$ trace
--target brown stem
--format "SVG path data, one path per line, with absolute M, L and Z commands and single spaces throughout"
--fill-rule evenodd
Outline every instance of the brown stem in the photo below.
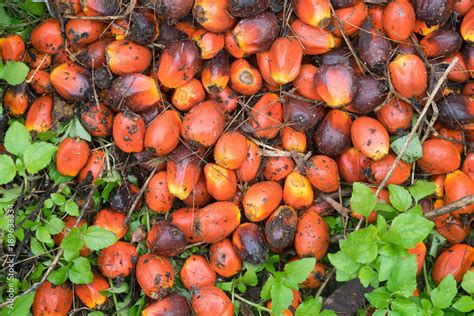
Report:
M 426 213 L 424 215 L 426 218 L 433 219 L 437 217 L 442 215 L 447 214 L 465 206 L 469 205 L 474 203 L 474 194 L 472 194 L 464 197 L 456 201 L 443 206 Z

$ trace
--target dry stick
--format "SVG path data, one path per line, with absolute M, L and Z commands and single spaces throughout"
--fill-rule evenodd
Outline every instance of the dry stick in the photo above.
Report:
M 428 212 L 424 215 L 427 218 L 432 219 L 437 217 L 451 212 L 463 207 L 474 203 L 474 194 L 472 194 L 464 197 L 454 202 Z
M 321 195 L 321 198 L 330 204 L 337 212 L 346 217 L 349 216 L 350 212 L 348 209 L 343 206 L 338 202 L 329 196 L 325 195 Z
M 29 289 L 14 297 L 12 301 L 7 301 L 0 304 L 0 309 L 3 308 L 12 303 L 19 298 L 24 296 L 34 291 L 46 281 L 49 275 L 55 267 L 59 261 L 64 251 L 62 247 L 58 252 L 50 265 L 40 281 L 32 285 Z M 82 208 L 80 213 L 74 225 L 71 229 L 77 226 L 82 218 L 96 190 L 96 187 L 88 194 L 86 202 Z
M 132 205 L 129 210 L 125 219 L 125 224 L 128 224 L 131 215 L 134 210 L 138 204 L 138 203 L 140 199 L 147 187 L 152 178 L 155 174 L 157 170 L 157 167 L 154 167 L 147 179 L 135 198 L 135 199 Z
M 315 297 L 317 297 L 321 295 L 324 289 L 334 273 L 335 273 L 336 269 L 336 268 L 333 267 L 327 275 L 323 284 L 321 285 L 316 294 Z

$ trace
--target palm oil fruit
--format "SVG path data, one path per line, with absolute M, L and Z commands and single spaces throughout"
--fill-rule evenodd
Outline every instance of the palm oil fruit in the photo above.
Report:
M 388 67 L 392 84 L 396 92 L 402 96 L 409 99 L 413 97 L 418 98 L 422 97 L 426 90 L 427 86 L 427 72 L 424 63 L 418 56 L 411 54 L 403 54 L 398 56 L 390 63 Z
M 91 309 L 100 308 L 100 306 L 106 303 L 107 297 L 100 293 L 100 291 L 104 291 L 110 288 L 109 284 L 105 278 L 97 272 L 94 272 L 94 278 L 92 283 L 88 284 L 83 284 L 75 285 L 74 290 L 76 295 L 82 303 L 86 306 Z
M 179 134 L 181 122 L 181 119 L 177 111 L 168 110 L 159 114 L 147 127 L 144 138 L 144 147 L 148 150 L 159 156 L 165 156 L 171 153 L 179 144 Z
M 237 178 L 234 171 L 213 163 L 207 163 L 204 167 L 204 173 L 206 181 L 207 191 L 212 197 L 218 201 L 222 201 L 231 200 L 235 194 L 237 190 Z
M 438 139 L 429 139 L 422 144 L 423 156 L 417 162 L 418 166 L 426 173 L 435 175 L 448 173 L 454 171 L 460 167 L 461 162 L 461 158 L 457 149 L 454 144 L 446 140 Z
M 145 128 L 145 124 L 142 118 L 138 115 L 132 112 L 128 111 L 124 111 L 117 114 L 114 119 L 113 126 L 113 138 L 118 148 L 124 152 L 128 153 L 139 152 L 143 150 L 144 146 Z
M 65 63 L 56 67 L 51 71 L 50 78 L 51 84 L 61 97 L 68 101 L 83 100 L 87 99 L 92 95 L 91 76 L 88 70 L 75 64 L 69 63 Z
M 229 0 L 196 0 L 194 4 L 193 15 L 195 19 L 201 26 L 210 31 L 216 33 L 220 33 L 225 31 L 231 28 L 235 24 L 235 19 L 228 13 L 227 8 Z
M 192 108 L 184 117 L 181 126 L 181 134 L 184 139 L 191 142 L 207 147 L 214 145 L 224 130 L 224 120 L 225 120 L 222 109 L 219 103 L 209 100 L 200 103 Z
M 473 263 L 474 259 L 474 251 L 472 247 L 466 244 L 456 244 L 445 250 L 440 254 L 433 265 L 432 274 L 435 284 L 439 284 L 447 275 L 451 274 L 458 283 L 463 279 L 464 274 L 470 269 Z
M 158 78 L 161 84 L 169 88 L 177 88 L 183 85 L 192 79 L 199 71 L 201 67 L 201 57 L 197 48 L 194 42 L 189 40 L 171 43 L 164 49 L 160 59 L 158 71 Z
M 323 155 L 315 155 L 309 160 L 305 170 L 308 178 L 312 185 L 317 189 L 321 191 L 326 193 L 333 192 L 338 190 L 340 184 L 338 167 L 337 163 L 331 158 L 327 156 Z
M 35 292 L 33 301 L 32 310 L 34 316 L 49 315 L 67 315 L 71 308 L 73 300 L 73 293 L 70 286 L 68 282 L 64 283 L 61 285 L 55 285 L 47 280 L 41 284 Z
M 147 206 L 153 211 L 159 213 L 164 213 L 168 212 L 171 208 L 174 201 L 174 196 L 170 194 L 167 185 L 168 184 L 166 171 L 162 171 L 157 173 L 153 176 L 148 184 L 147 188 L 145 192 L 145 198 Z
M 111 72 L 116 75 L 121 75 L 133 73 L 140 73 L 149 67 L 151 63 L 152 55 L 151 51 L 146 47 L 128 40 L 123 40 L 119 41 L 113 41 L 107 46 L 106 51 L 107 64 Z
M 59 146 L 56 155 L 56 165 L 59 173 L 65 176 L 70 176 L 75 177 L 86 164 L 90 153 L 90 150 L 87 142 L 77 137 L 75 138 L 67 138 L 62 141 Z
M 296 15 L 305 23 L 312 26 L 317 27 L 325 28 L 329 25 L 331 21 L 330 0 L 292 0 L 293 9 Z
M 352 123 L 351 130 L 351 134 L 352 142 L 356 148 L 360 150 L 365 156 L 374 160 L 379 160 L 383 158 L 388 154 L 390 145 L 388 132 L 382 124 L 378 120 L 368 117 L 363 116 L 358 118 Z
M 221 135 L 216 144 L 214 148 L 214 159 L 216 163 L 228 169 L 233 170 L 239 169 L 243 165 L 247 158 L 247 154 L 249 149 L 249 142 L 245 136 L 238 132 L 229 132 Z
M 396 0 L 391 2 L 385 7 L 383 15 L 383 24 L 384 32 L 393 40 L 402 42 L 407 40 L 413 32 L 415 28 L 415 24 L 416 20 L 415 11 L 411 3 L 407 0 Z
M 273 212 L 265 223 L 265 228 L 264 228 L 266 240 L 271 248 L 272 249 L 282 250 L 292 245 L 293 241 L 295 235 L 298 218 L 297 212 L 293 208 L 289 206 L 283 205 Z
M 329 244 L 329 229 L 326 223 L 320 215 L 312 211 L 307 211 L 299 216 L 294 241 L 295 251 L 299 257 L 314 257 L 319 260 L 321 258 L 326 254 Z
M 260 264 L 264 263 L 267 259 L 268 255 L 268 249 L 265 242 L 265 238 L 263 233 L 261 229 L 257 224 L 253 223 L 244 223 L 237 227 L 234 232 L 232 237 L 232 241 L 234 248 L 239 256 L 243 261 L 248 262 L 254 264 Z
M 282 187 L 276 182 L 272 181 L 262 181 L 254 184 L 249 188 L 245 194 L 242 202 L 246 217 L 253 222 L 258 222 L 264 220 L 272 214 L 276 210 L 282 199 L 283 195 Z
M 271 78 L 278 84 L 286 84 L 295 80 L 300 72 L 303 54 L 303 50 L 296 39 L 287 37 L 280 37 L 274 41 L 269 52 Z
M 147 247 L 149 248 L 151 252 L 155 254 L 169 257 L 173 257 L 178 255 L 183 251 L 187 244 L 185 235 L 179 228 L 171 223 L 164 221 L 159 221 L 155 224 L 154 224 L 148 233 L 146 240 Z
M 251 113 L 250 124 L 253 128 L 255 130 L 254 135 L 257 137 L 261 137 L 271 139 L 277 136 L 279 131 L 282 120 L 282 106 L 277 95 L 273 93 L 266 93 L 259 99 L 255 105 L 251 108 L 250 113 Z
M 242 267 L 242 261 L 236 252 L 230 239 L 224 239 L 224 240 L 214 243 L 210 246 L 209 253 L 209 262 L 212 268 L 215 272 L 221 276 L 226 277 L 231 277 L 235 275 L 241 271 Z
M 233 90 L 239 93 L 246 95 L 252 95 L 258 92 L 262 87 L 262 77 L 259 71 L 255 68 L 250 65 L 247 60 L 243 59 L 237 59 L 231 64 L 230 71 L 230 84 Z
M 59 20 L 52 18 L 50 18 L 45 20 L 32 29 L 31 36 L 31 43 L 39 52 L 47 54 L 55 54 L 62 48 L 64 44 L 64 40 L 61 33 L 61 26 Z
M 456 170 L 447 174 L 444 182 L 444 186 L 445 194 L 444 199 L 446 203 L 451 203 L 456 201 L 466 196 L 474 194 L 474 183 L 472 179 L 460 170 Z M 469 215 L 474 212 L 474 204 L 468 204 L 450 213 L 456 217 L 458 217 L 464 214 Z
M 327 114 L 317 128 L 313 136 L 316 144 L 317 151 L 330 157 L 336 157 L 341 154 L 351 146 L 351 129 L 352 121 L 350 116 L 345 112 L 338 110 L 330 110 Z
M 355 96 L 356 90 L 356 79 L 353 70 L 350 68 L 340 64 L 333 65 L 322 65 L 318 70 L 316 77 L 316 85 L 315 85 L 317 94 L 321 97 L 328 106 L 333 107 L 338 107 L 350 103 Z
M 210 265 L 206 259 L 202 256 L 198 255 L 192 255 L 187 258 L 182 267 L 180 273 L 180 278 L 185 288 L 189 290 L 203 288 L 201 287 L 211 286 L 215 284 L 216 278 L 216 272 L 213 271 Z
M 6 61 L 20 61 L 25 54 L 25 44 L 21 36 L 16 34 L 12 34 L 5 37 L 0 38 L 0 58 Z
M 234 315 L 234 306 L 232 302 L 222 289 L 212 286 L 208 286 L 197 290 L 193 295 L 192 300 L 192 308 L 196 316 L 204 316 L 208 315 L 213 314 L 224 316 L 230 316 Z
M 212 243 L 220 241 L 231 235 L 240 223 L 241 215 L 239 207 L 233 203 L 228 201 L 217 202 L 212 203 L 201 209 L 197 212 L 194 224 L 195 231 L 201 240 L 207 243 Z
M 128 226 L 125 222 L 125 215 L 119 212 L 109 209 L 105 208 L 97 212 L 94 222 L 94 225 L 102 228 L 112 232 L 116 235 L 118 241 L 119 240 L 124 237 L 128 230 Z
M 47 95 L 38 98 L 33 102 L 27 112 L 25 123 L 25 126 L 28 131 L 35 131 L 39 133 L 45 132 L 51 128 L 53 123 L 52 111 L 53 109 L 53 97 Z
M 141 288 L 147 296 L 155 300 L 159 300 L 169 294 L 174 284 L 175 276 L 174 270 L 172 265 L 168 258 L 162 256 L 151 254 L 143 254 L 138 260 L 136 267 L 136 278 Z
M 110 246 L 102 250 L 99 254 L 98 260 L 97 262 L 100 270 L 105 277 L 114 279 L 127 277 L 132 271 L 138 258 L 137 250 L 134 246 L 129 243 L 121 241 L 117 241 L 117 242 Z
M 285 204 L 297 209 L 308 207 L 313 203 L 314 193 L 312 188 L 311 183 L 307 177 L 299 173 L 300 172 L 293 171 L 286 177 L 284 185 L 283 194 L 283 200 Z

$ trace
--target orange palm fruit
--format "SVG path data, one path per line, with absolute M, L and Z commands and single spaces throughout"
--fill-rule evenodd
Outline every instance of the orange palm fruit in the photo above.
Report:
M 78 182 L 87 182 L 91 183 L 102 175 L 102 172 L 105 160 L 105 155 L 103 151 L 99 149 L 92 151 L 88 158 L 87 162 L 85 165 L 80 171 L 78 175 Z
M 444 199 L 446 204 L 454 202 L 466 196 L 474 194 L 474 181 L 466 174 L 459 170 L 456 170 L 452 172 L 447 174 L 444 183 L 445 194 Z M 464 206 L 451 213 L 453 216 L 458 217 L 464 214 L 471 215 L 474 211 L 474 204 L 468 204 Z
M 331 158 L 327 156 L 323 155 L 316 155 L 309 160 L 305 170 L 308 178 L 312 185 L 317 189 L 323 192 L 329 193 L 338 190 L 340 183 L 339 177 L 338 166 L 336 162 Z
M 133 73 L 138 73 L 142 72 L 150 66 L 152 58 L 152 52 L 146 47 L 128 40 L 122 40 L 120 41 L 114 41 L 107 45 L 106 52 L 107 61 L 110 71 L 116 75 L 121 75 Z
M 229 132 L 221 135 L 216 144 L 214 148 L 214 159 L 216 163 L 228 169 L 233 170 L 240 168 L 246 160 L 249 147 L 249 142 L 245 136 L 238 132 Z
M 248 149 L 245 160 L 242 164 L 236 171 L 239 181 L 242 181 L 248 183 L 255 179 L 259 170 L 262 159 L 260 153 L 258 146 L 253 142 L 247 139 Z
M 284 150 L 298 152 L 302 153 L 306 151 L 307 144 L 307 140 L 305 132 L 295 130 L 288 126 L 284 126 L 281 131 L 281 136 L 282 146 Z
M 209 253 L 210 258 L 209 259 L 211 267 L 215 272 L 221 276 L 226 277 L 231 277 L 235 275 L 241 271 L 242 267 L 242 261 L 235 251 L 231 241 L 227 238 L 223 240 L 215 243 L 210 246 Z
M 254 135 L 258 137 L 262 137 L 266 138 L 271 139 L 277 136 L 282 122 L 282 106 L 277 95 L 272 93 L 265 93 L 252 108 L 250 111 L 251 115 L 250 124 L 255 130 Z
M 460 29 L 460 33 L 465 41 L 470 42 L 474 42 L 474 10 L 472 7 L 466 14 L 463 18 Z
M 396 157 L 392 153 L 388 153 L 385 157 L 377 161 L 372 161 L 369 165 L 367 170 L 368 178 L 369 182 L 376 184 L 380 184 L 383 180 L 392 166 L 395 161 Z M 410 177 L 411 171 L 411 166 L 402 160 L 400 160 L 388 180 L 386 184 L 393 184 L 400 185 L 406 181 Z
M 190 255 L 185 261 L 181 269 L 180 274 L 180 278 L 185 288 L 189 290 L 194 289 L 198 289 L 203 287 L 210 286 L 214 285 L 216 278 L 216 274 L 211 267 L 207 260 L 203 256 L 199 255 Z
M 118 106 L 125 106 L 132 111 L 139 112 L 144 112 L 158 106 L 161 100 L 161 95 L 156 81 L 151 77 L 136 73 L 123 75 L 115 79 L 110 88 L 109 93 L 111 107 L 118 110 Z
M 308 207 L 313 203 L 314 193 L 312 188 L 311 183 L 308 178 L 302 175 L 298 171 L 293 171 L 286 177 L 283 192 L 283 200 L 285 204 L 297 209 Z
M 178 88 L 174 89 L 171 99 L 173 104 L 178 110 L 183 111 L 187 111 L 200 102 L 204 101 L 206 96 L 206 92 L 203 86 L 199 80 L 194 78 Z
M 218 201 L 224 201 L 232 199 L 236 192 L 237 188 L 237 179 L 234 171 L 225 168 L 219 165 L 212 163 L 207 163 L 204 167 L 204 173 L 208 192 L 212 197 Z
M 122 239 L 126 234 L 129 226 L 125 223 L 126 217 L 123 213 L 115 211 L 106 208 L 97 212 L 94 222 L 94 225 L 102 228 L 112 232 L 116 235 L 117 239 L 118 240 Z
M 370 159 L 363 155 L 357 148 L 351 147 L 342 153 L 337 159 L 338 163 L 338 168 L 341 178 L 346 181 L 351 183 L 356 182 L 366 182 L 367 178 L 365 174 L 365 170 L 369 167 Z
M 409 104 L 397 98 L 394 98 L 388 102 L 381 107 L 377 112 L 377 118 L 380 123 L 385 127 L 390 134 L 396 134 L 401 131 L 408 129 L 412 123 L 413 111 L 413 107 Z
M 173 204 L 174 200 L 174 196 L 170 194 L 167 186 L 168 184 L 167 173 L 166 171 L 162 171 L 155 174 L 151 179 L 149 183 L 145 192 L 145 200 L 148 207 L 153 211 L 159 213 L 164 213 L 168 212 L 171 208 Z
M 341 64 L 335 64 L 333 65 L 322 65 L 318 70 L 316 77 L 316 92 L 324 101 L 328 106 L 337 107 L 350 103 L 356 95 L 356 78 L 352 69 Z
M 52 127 L 53 121 L 52 113 L 53 107 L 53 98 L 50 96 L 42 96 L 35 100 L 31 105 L 27 113 L 25 122 L 25 126 L 28 131 L 35 131 L 40 133 L 48 130 Z
M 128 111 L 124 111 L 117 114 L 114 119 L 113 128 L 113 137 L 114 141 L 118 148 L 124 152 L 128 153 L 139 152 L 143 151 L 144 147 L 145 124 L 142 118 L 138 115 L 132 112 Z
M 47 54 L 55 54 L 62 48 L 64 44 L 64 40 L 61 33 L 61 26 L 59 20 L 52 18 L 50 18 L 45 20 L 33 28 L 31 35 L 31 43 L 39 52 Z
M 75 177 L 86 164 L 90 153 L 90 150 L 87 142 L 79 138 L 65 138 L 60 144 L 57 151 L 56 156 L 56 163 L 58 171 L 62 175 Z
M 172 152 L 179 144 L 179 134 L 181 122 L 181 118 L 177 112 L 172 110 L 168 110 L 159 114 L 147 127 L 144 138 L 144 147 L 159 156 L 165 156 Z
M 246 217 L 253 222 L 257 222 L 262 221 L 269 217 L 277 208 L 281 201 L 283 196 L 283 191 L 281 187 L 277 182 L 271 181 L 262 181 L 254 184 L 249 188 L 245 194 L 242 202 Z
M 25 44 L 23 40 L 20 36 L 16 34 L 12 34 L 2 38 L 0 38 L 0 59 L 3 59 L 5 61 L 21 61 L 21 60 L 25 53 Z
M 298 93 L 307 98 L 313 100 L 318 101 L 322 101 L 321 97 L 317 93 L 315 88 L 314 90 L 315 84 L 315 78 L 318 71 L 318 68 L 313 65 L 309 64 L 302 64 L 299 74 L 293 82 L 293 85 Z
M 235 19 L 228 13 L 227 8 L 229 0 L 196 0 L 194 4 L 193 13 L 194 18 L 201 26 L 210 31 L 216 33 L 220 33 L 225 31 L 231 28 L 235 24 Z
M 94 272 L 94 277 L 93 282 L 89 284 L 85 284 L 75 285 L 74 290 L 76 295 L 82 303 L 92 310 L 100 306 L 107 302 L 107 297 L 100 293 L 100 291 L 104 291 L 110 288 L 108 281 L 100 274 L 98 272 Z
M 296 39 L 285 37 L 280 37 L 273 42 L 269 52 L 271 77 L 274 81 L 280 84 L 285 84 L 293 81 L 298 75 L 300 71 L 303 54 L 303 50 Z
M 233 90 L 239 93 L 246 95 L 251 95 L 257 93 L 262 87 L 262 77 L 259 71 L 255 68 L 251 66 L 247 60 L 243 59 L 237 59 L 231 64 L 230 71 L 230 84 Z
M 70 44 L 73 45 L 89 44 L 97 41 L 105 29 L 106 28 L 106 24 L 100 21 L 96 20 L 74 19 L 70 19 L 65 26 L 65 33 Z M 78 16 L 83 16 L 83 14 L 79 14 Z
M 99 137 L 106 137 L 111 135 L 112 131 L 113 120 L 114 116 L 112 111 L 105 105 L 103 103 L 95 104 L 95 102 L 91 102 L 83 105 L 80 109 L 80 113 L 79 117 L 81 122 L 84 127 L 92 136 Z
M 413 32 L 415 28 L 416 19 L 415 15 L 415 11 L 412 5 L 409 1 L 405 0 L 395 0 L 387 5 L 384 10 L 383 21 L 383 27 L 385 32 L 391 39 L 402 42 L 407 40 Z
M 194 153 L 184 145 L 180 145 L 171 153 L 170 158 L 167 163 L 168 190 L 173 195 L 182 200 L 186 199 L 191 193 L 194 186 L 198 181 L 202 171 L 200 165 L 199 166 L 200 161 L 196 153 Z
M 312 210 L 301 214 L 298 220 L 294 242 L 296 254 L 300 257 L 314 257 L 319 260 L 326 254 L 329 244 L 329 230 L 328 226 L 321 216 Z
M 168 45 L 163 51 L 161 55 L 158 71 L 158 78 L 161 84 L 169 88 L 176 88 L 183 85 L 190 80 L 200 71 L 201 65 L 201 58 L 198 50 L 194 42 L 190 40 L 174 42 Z
M 256 54 L 258 68 L 262 77 L 269 89 L 273 90 L 278 88 L 279 84 L 273 80 L 273 79 L 271 75 L 270 62 L 270 52 L 268 51 L 264 51 Z
M 51 84 L 59 95 L 68 101 L 76 100 L 84 100 L 91 96 L 92 90 L 90 72 L 86 69 L 73 63 L 64 63 L 54 68 L 50 75 Z
M 340 40 L 336 37 L 328 30 L 322 28 L 316 27 L 311 26 L 306 24 L 302 21 L 297 19 L 291 23 L 291 27 L 295 35 L 304 47 L 304 53 L 308 55 L 316 55 L 323 54 L 329 51 L 340 44 Z
M 3 104 L 8 113 L 14 116 L 22 116 L 28 108 L 29 102 L 28 94 L 23 86 L 19 85 L 17 86 L 13 86 L 8 88 L 5 93 L 3 97 Z
M 193 33 L 192 38 L 197 45 L 200 49 L 201 53 L 201 59 L 210 59 L 217 55 L 224 47 L 225 42 L 224 35 L 211 32 L 204 29 L 198 29 Z
M 329 25 L 331 21 L 330 0 L 292 0 L 293 9 L 296 15 L 305 23 L 312 26 L 325 28 Z
M 443 174 L 454 171 L 460 167 L 461 161 L 461 157 L 457 149 L 454 144 L 446 140 L 438 139 L 429 139 L 422 143 L 423 156 L 417 161 L 418 165 L 425 173 L 432 174 Z
M 352 36 L 358 33 L 360 28 L 362 24 L 366 19 L 368 15 L 368 10 L 366 5 L 364 1 L 360 1 L 355 4 L 351 6 L 335 10 L 336 15 L 340 22 L 341 26 L 337 23 L 335 18 L 333 18 L 333 24 L 336 26 L 333 31 L 333 34 L 339 37 L 342 37 L 341 27 L 347 36 Z
M 363 116 L 358 118 L 352 123 L 351 130 L 351 136 L 352 142 L 356 148 L 360 150 L 365 156 L 374 160 L 379 160 L 383 158 L 388 154 L 390 145 L 389 136 L 387 131 L 381 123 L 375 119 Z
M 422 97 L 426 90 L 427 86 L 427 72 L 424 63 L 418 56 L 411 54 L 404 54 L 396 57 L 388 66 L 391 80 L 396 92 L 406 98 L 417 97 Z
M 230 68 L 229 63 L 228 56 L 221 53 L 204 63 L 204 65 L 201 74 L 201 78 L 202 84 L 207 92 L 211 94 L 215 94 L 221 92 L 227 85 L 229 81 L 230 77 Z

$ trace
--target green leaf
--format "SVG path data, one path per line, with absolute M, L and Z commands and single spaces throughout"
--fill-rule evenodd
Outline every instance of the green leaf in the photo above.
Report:
M 380 287 L 382 288 L 378 288 L 373 291 L 369 293 L 366 293 L 365 296 L 370 303 L 371 304 L 375 307 L 378 308 L 385 308 L 389 305 L 391 293 L 384 287 Z
M 21 156 L 25 150 L 25 149 L 31 142 L 31 137 L 28 131 L 24 125 L 16 121 L 15 120 L 8 129 L 5 135 L 4 141 L 4 145 L 7 150 L 11 153 L 17 156 Z
M 436 191 L 436 187 L 435 183 L 423 180 L 416 180 L 415 184 L 409 187 L 408 189 L 411 194 L 413 197 L 417 202 L 423 198 L 432 194 Z
M 8 61 L 4 66 L 2 78 L 9 84 L 12 85 L 16 85 L 20 84 L 25 81 L 29 71 L 29 67 L 25 64 L 21 62 L 12 61 Z
M 65 204 L 66 202 L 66 198 L 62 195 L 58 193 L 52 193 L 50 196 L 50 197 L 54 204 L 60 206 Z
M 461 298 L 456 301 L 453 305 L 453 308 L 461 312 L 466 313 L 470 312 L 474 310 L 474 301 L 472 297 L 468 296 L 462 296 Z
M 380 282 L 388 280 L 392 271 L 397 264 L 399 259 L 399 257 L 398 256 L 388 255 L 380 255 L 377 259 L 378 275 L 378 279 Z
M 27 171 L 32 174 L 36 173 L 41 170 L 48 166 L 54 153 L 57 151 L 57 147 L 49 143 L 43 142 L 38 142 L 30 145 L 26 147 L 24 154 L 24 161 Z
M 69 137 L 78 137 L 85 140 L 89 142 L 92 140 L 91 136 L 85 129 L 78 118 L 75 118 L 73 121 L 70 132 L 69 133 Z
M 350 202 L 352 210 L 360 214 L 365 217 L 368 217 L 375 207 L 377 202 L 377 199 L 373 191 L 369 187 L 364 184 L 357 182 L 353 183 L 353 190 Z
M 64 227 L 64 222 L 56 216 L 54 215 L 52 216 L 51 216 L 47 219 L 47 223 L 45 226 L 48 232 L 53 235 L 56 234 L 60 233 Z
M 15 164 L 10 156 L 3 154 L 1 155 L 0 156 L 0 185 L 6 184 L 9 183 L 15 178 L 17 170 Z
M 403 212 L 405 211 L 411 206 L 412 202 L 412 198 L 410 194 L 407 190 L 402 187 L 397 185 L 389 184 L 388 187 L 390 194 L 389 198 L 391 203 L 398 211 Z
M 456 281 L 452 275 L 448 274 L 440 283 L 437 288 L 433 289 L 430 294 L 431 300 L 434 306 L 443 309 L 448 308 L 452 303 L 453 300 L 457 293 L 457 285 Z
M 30 249 L 33 255 L 38 256 L 44 254 L 46 251 L 42 244 L 35 238 L 31 238 L 30 241 Z
M 322 298 L 320 297 L 310 297 L 310 298 L 301 303 L 296 311 L 296 312 L 295 316 L 318 316 L 320 315 L 320 311 L 322 304 Z
M 267 280 L 262 288 L 260 295 L 263 300 L 269 300 L 271 297 L 271 295 L 270 291 L 272 287 L 276 282 L 276 280 L 271 274 L 270 276 Z
M 392 311 L 401 313 L 401 315 L 417 315 L 420 309 L 417 304 L 417 303 L 407 298 L 397 296 L 392 302 L 391 305 L 391 309 Z
M 370 267 L 366 265 L 362 267 L 359 271 L 359 277 L 361 284 L 365 287 L 367 287 L 372 284 L 374 287 L 378 284 L 377 275 L 376 271 L 375 271 Z
M 389 204 L 384 202 L 381 202 L 376 204 L 375 209 L 377 211 L 390 212 L 394 212 L 397 210 Z
M 369 263 L 376 259 L 378 251 L 377 239 L 377 230 L 375 226 L 371 225 L 369 227 L 355 231 L 349 234 L 347 239 L 341 245 L 340 249 L 355 261 L 364 264 Z
M 72 200 L 67 200 L 64 204 L 64 209 L 66 212 L 68 214 L 72 216 L 79 216 L 80 213 L 78 205 Z
M 420 215 L 412 213 L 403 213 L 396 217 L 393 221 L 389 232 L 398 236 L 402 246 L 407 249 L 413 248 L 419 242 L 423 241 L 430 233 L 434 226 L 434 223 Z M 396 243 L 397 241 L 395 238 L 394 240 Z
M 94 311 L 87 314 L 89 316 L 104 316 L 105 314 L 99 311 Z
M 414 162 L 423 156 L 422 148 L 421 143 L 417 134 L 416 133 L 408 145 L 407 149 L 400 159 L 408 163 L 412 163 Z M 408 140 L 408 136 L 406 135 L 395 140 L 391 143 L 390 147 L 395 153 L 397 156 L 401 151 L 404 146 L 405 142 Z
M 115 234 L 107 230 L 97 226 L 90 226 L 87 230 L 83 235 L 83 237 L 87 247 L 92 250 L 100 250 L 110 246 L 115 243 L 117 239 Z
M 56 185 L 60 185 L 60 184 L 64 183 L 73 179 L 73 177 L 69 176 L 65 176 L 59 173 L 59 171 L 58 171 L 55 163 L 51 163 L 49 167 L 48 174 L 51 179 L 52 180 L 53 180 Z
M 74 260 L 71 268 L 69 271 L 69 279 L 75 284 L 87 284 L 92 283 L 93 279 L 93 273 L 91 272 L 91 268 L 90 263 L 87 258 L 83 257 L 79 257 Z
M 386 285 L 388 290 L 392 292 L 400 295 L 406 297 L 411 297 L 416 288 L 416 281 L 417 263 L 415 254 L 404 258 L 399 257 L 399 260 L 397 264 L 393 269 L 389 277 Z
M 35 235 L 38 240 L 44 243 L 48 244 L 52 244 L 53 242 L 53 241 L 50 234 L 45 226 L 39 226 L 37 230 Z
M 337 272 L 341 271 L 346 273 L 349 274 L 353 274 L 358 271 L 361 265 L 353 260 L 352 258 L 348 256 L 345 252 L 339 251 L 339 252 L 332 254 L 328 254 L 329 261 L 330 261 L 333 266 L 337 269 Z
M 291 305 L 293 298 L 293 293 L 290 288 L 286 287 L 280 282 L 276 282 L 271 288 L 272 310 L 272 315 L 281 315 L 281 313 Z
M 46 7 L 44 3 L 42 2 L 33 2 L 33 0 L 27 0 L 24 2 L 20 3 L 21 8 L 29 13 L 33 15 L 39 16 L 43 15 Z
M 467 271 L 464 275 L 463 279 L 461 283 L 461 286 L 466 292 L 470 294 L 474 294 L 474 272 L 472 271 Z
M 30 309 L 32 305 L 34 300 L 35 292 L 34 292 L 18 297 L 15 301 L 12 308 L 4 308 L 3 311 L 3 315 L 12 316 L 23 316 L 30 315 Z
M 64 255 L 65 260 L 69 262 L 78 257 L 80 251 L 84 245 L 84 243 L 80 237 L 80 235 L 79 231 L 77 227 L 74 227 L 69 233 L 62 241 L 61 244 L 61 248 L 65 250 L 64 251 L 63 257 Z
M 64 266 L 52 272 L 48 277 L 48 281 L 49 281 L 55 285 L 60 285 L 67 281 L 69 267 L 65 266 Z
M 314 268 L 316 263 L 316 258 L 306 258 L 298 260 L 285 264 L 284 271 L 287 277 L 293 280 L 297 284 L 304 282 Z
M 258 279 L 255 269 L 249 269 L 242 275 L 241 280 L 243 282 L 248 285 L 252 286 L 256 286 L 258 283 Z

